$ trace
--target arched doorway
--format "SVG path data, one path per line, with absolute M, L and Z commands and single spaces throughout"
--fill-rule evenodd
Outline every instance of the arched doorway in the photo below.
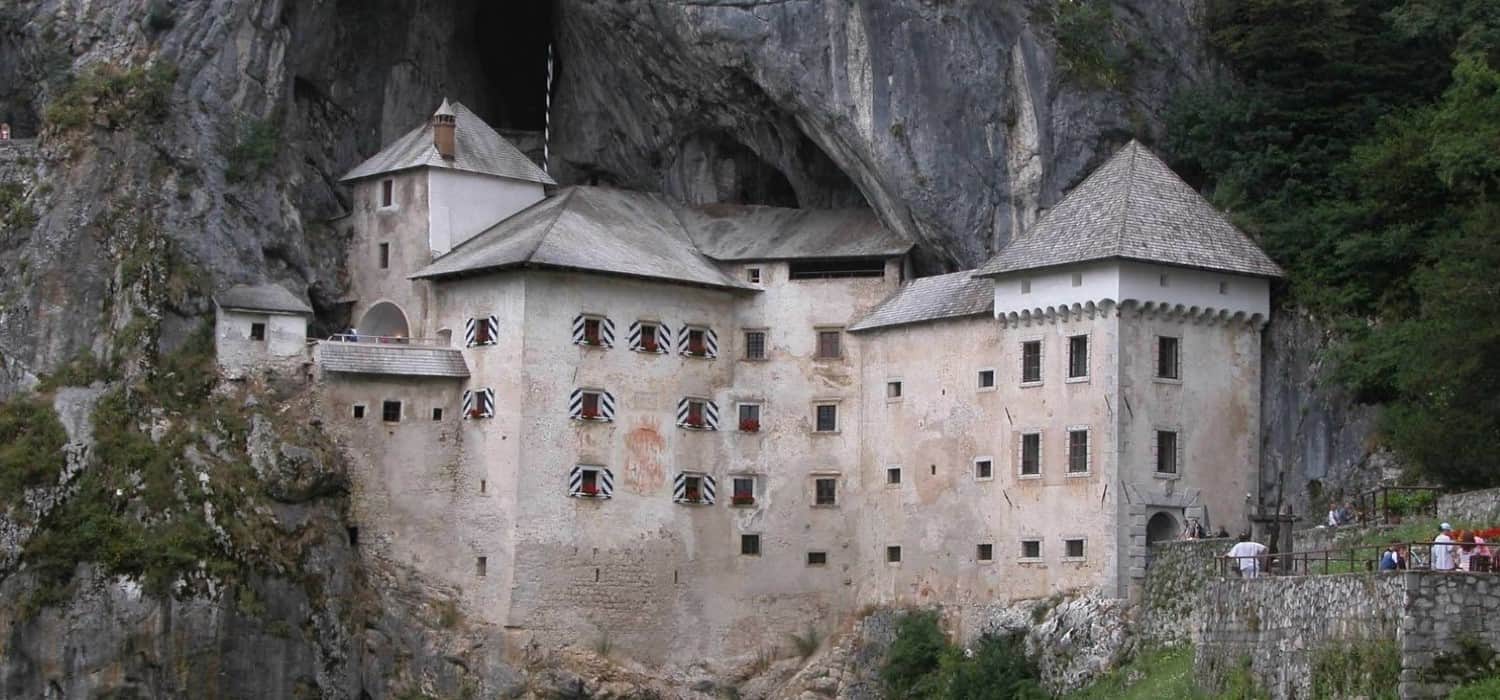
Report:
M 405 314 L 395 304 L 388 302 L 379 302 L 366 311 L 357 327 L 358 334 L 362 336 L 408 336 L 408 326 Z
M 1181 531 L 1181 527 L 1173 516 L 1164 512 L 1158 512 L 1150 518 L 1147 524 L 1147 542 L 1152 543 L 1174 540 L 1178 537 Z

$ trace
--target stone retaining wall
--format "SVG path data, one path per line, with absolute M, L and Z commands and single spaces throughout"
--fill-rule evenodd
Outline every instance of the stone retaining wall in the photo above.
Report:
M 1356 645 L 1384 645 L 1393 642 L 1392 656 L 1399 655 L 1400 698 L 1441 698 L 1466 678 L 1493 673 L 1490 663 L 1500 646 L 1500 575 L 1408 571 L 1401 574 L 1350 574 L 1325 576 L 1214 580 L 1207 585 L 1198 625 L 1196 672 L 1207 687 L 1221 687 L 1232 674 L 1247 664 L 1253 678 L 1276 699 L 1311 697 L 1314 666 L 1320 653 L 1336 653 Z
M 1500 488 L 1490 489 L 1443 495 L 1438 498 L 1438 515 L 1446 520 L 1479 524 L 1486 523 L 1500 525 Z
M 1236 541 L 1230 538 L 1155 543 L 1150 546 L 1150 559 L 1141 593 L 1141 631 L 1147 642 L 1167 645 L 1190 641 L 1195 626 L 1193 616 L 1202 606 L 1208 583 L 1218 576 L 1218 558 L 1227 553 Z
M 1313 528 L 1296 531 L 1293 536 L 1293 552 L 1303 552 L 1341 549 L 1355 545 L 1363 537 L 1368 534 L 1394 531 L 1397 527 L 1388 525 L 1375 525 L 1369 527 L 1349 526 L 1337 528 Z

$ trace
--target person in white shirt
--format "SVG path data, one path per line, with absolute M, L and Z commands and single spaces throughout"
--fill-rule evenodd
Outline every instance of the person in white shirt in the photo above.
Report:
M 1450 571 L 1456 569 L 1456 560 L 1451 532 L 1451 525 L 1445 522 L 1440 525 L 1440 533 L 1434 540 L 1431 550 L 1431 568 L 1436 571 Z
M 1251 541 L 1249 533 L 1244 533 L 1239 537 L 1239 542 L 1232 547 L 1226 555 L 1237 562 L 1242 578 L 1257 578 L 1261 568 L 1261 558 L 1269 551 L 1265 545 Z
M 1338 510 L 1336 506 L 1330 503 L 1326 521 L 1326 526 L 1331 528 L 1340 526 L 1340 519 Z

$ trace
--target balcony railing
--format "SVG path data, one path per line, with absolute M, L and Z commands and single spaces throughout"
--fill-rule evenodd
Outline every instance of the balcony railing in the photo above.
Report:
M 379 335 L 342 333 L 329 336 L 326 342 L 338 342 L 376 344 L 398 346 L 435 347 L 443 348 L 450 347 L 452 342 L 438 338 L 415 338 L 403 336 L 383 336 Z

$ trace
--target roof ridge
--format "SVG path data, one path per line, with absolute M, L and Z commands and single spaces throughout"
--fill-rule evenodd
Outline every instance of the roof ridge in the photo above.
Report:
M 571 206 L 573 199 L 578 190 L 578 187 L 569 187 L 566 193 L 559 195 L 564 198 L 557 206 L 557 212 L 547 224 L 538 237 L 535 243 L 522 259 L 525 263 L 531 261 L 536 255 L 545 241 L 550 237 L 553 229 L 563 213 Z
M 1136 184 L 1136 158 L 1141 147 L 1138 140 L 1133 138 L 1122 150 L 1129 150 L 1125 176 L 1125 193 L 1119 225 L 1114 235 L 1114 252 L 1117 256 L 1123 253 L 1125 235 L 1131 216 L 1131 205 Z

